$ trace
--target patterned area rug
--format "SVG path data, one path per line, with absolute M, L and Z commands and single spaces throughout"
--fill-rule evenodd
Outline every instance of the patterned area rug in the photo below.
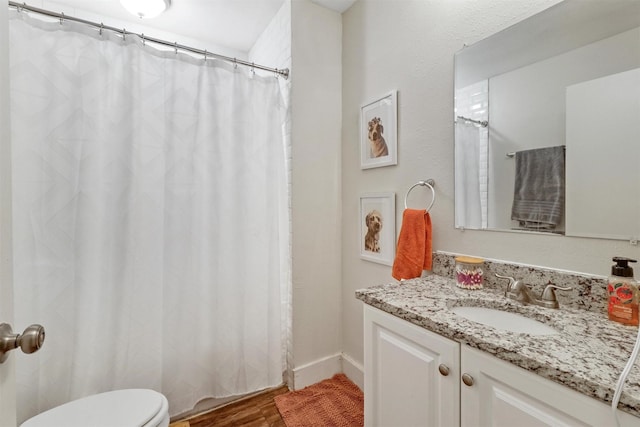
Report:
M 279 411 L 287 427 L 307 427 L 311 426 L 334 427 L 364 426 L 364 400 L 362 391 L 343 374 L 337 374 L 332 378 L 312 385 L 300 390 L 276 396 L 274 400 Z

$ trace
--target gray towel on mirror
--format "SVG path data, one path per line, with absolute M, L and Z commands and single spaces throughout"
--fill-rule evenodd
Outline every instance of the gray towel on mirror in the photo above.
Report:
M 564 212 L 565 192 L 565 151 L 564 146 L 551 147 L 520 151 L 516 152 L 515 159 L 516 163 L 514 196 L 511 219 L 519 222 L 521 227 L 529 229 L 552 230 L 560 223 Z

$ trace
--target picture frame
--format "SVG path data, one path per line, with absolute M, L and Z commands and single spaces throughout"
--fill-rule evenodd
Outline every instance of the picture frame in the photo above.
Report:
M 366 193 L 361 195 L 359 199 L 359 248 L 360 258 L 368 261 L 382 264 L 392 266 L 395 258 L 396 242 L 396 235 L 395 226 L 396 222 L 395 213 L 395 193 L 391 192 L 383 192 L 381 193 Z
M 397 164 L 397 91 L 395 90 L 382 97 L 376 99 L 361 106 L 360 113 L 360 139 L 361 169 L 367 169 L 388 166 Z

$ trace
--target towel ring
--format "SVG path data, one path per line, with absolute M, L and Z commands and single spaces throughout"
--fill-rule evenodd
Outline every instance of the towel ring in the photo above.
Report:
M 424 186 L 429 187 L 432 193 L 432 198 L 431 202 L 425 211 L 429 212 L 433 205 L 435 201 L 435 192 L 434 185 L 435 187 L 435 182 L 433 179 L 429 179 L 425 181 L 418 181 L 417 183 L 410 187 L 405 196 L 404 205 L 406 210 L 407 208 L 407 199 L 409 194 L 412 190 L 414 188 L 417 186 Z

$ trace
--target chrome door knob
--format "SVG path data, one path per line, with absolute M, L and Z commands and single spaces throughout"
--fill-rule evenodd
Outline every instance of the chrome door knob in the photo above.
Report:
M 26 328 L 24 332 L 17 339 L 17 343 L 25 354 L 29 354 L 33 353 L 41 348 L 44 342 L 45 336 L 45 331 L 43 326 L 37 324 L 33 324 Z
M 45 335 L 44 327 L 36 324 L 28 326 L 22 334 L 14 334 L 10 325 L 6 323 L 0 323 L 0 363 L 3 363 L 8 357 L 8 352 L 16 348 L 20 347 L 23 352 L 27 354 L 30 354 L 40 349 L 44 343 Z

